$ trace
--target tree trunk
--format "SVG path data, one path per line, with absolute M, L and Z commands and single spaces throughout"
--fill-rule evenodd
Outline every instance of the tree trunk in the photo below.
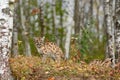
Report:
M 41 37 L 45 36 L 45 27 L 44 18 L 43 7 L 44 5 L 43 0 L 39 1 L 40 0 L 37 0 L 40 11 L 39 18 L 40 23 L 39 21 L 40 25 L 41 33 L 40 32 Z
M 62 6 L 63 0 L 60 0 L 60 13 L 59 11 L 60 15 L 60 25 L 63 29 L 63 17 Z
M 52 11 L 53 23 L 53 34 L 57 34 L 55 35 L 55 39 L 58 45 L 60 45 L 59 35 L 57 27 L 56 18 L 56 0 L 52 0 Z
M 13 35 L 12 48 L 12 53 L 13 55 L 11 56 L 15 57 L 19 55 L 18 50 L 18 32 L 17 25 L 14 24 Z
M 63 30 L 64 32 L 63 21 L 63 17 L 64 15 L 62 5 L 63 7 L 63 0 L 60 0 L 60 5 L 59 3 L 60 9 L 60 13 L 59 11 L 60 15 L 60 26 Z M 64 48 L 63 47 L 64 43 L 63 44 L 63 39 L 64 33 L 63 32 L 59 33 L 63 36 L 60 37 L 60 47 Z
M 10 53 L 11 51 L 10 52 L 11 48 L 12 38 L 13 24 L 13 15 L 11 11 L 13 8 L 14 7 L 9 6 L 9 0 L 0 0 L 0 80 L 13 80 L 10 69 L 9 62 Z M 12 6 L 14 5 L 12 4 L 11 4 Z
M 31 56 L 31 50 L 28 38 L 28 34 L 25 24 L 25 17 L 23 13 L 23 7 L 22 2 L 23 4 L 22 0 L 19 0 L 20 2 L 19 1 L 20 5 L 20 12 L 21 20 L 21 24 L 23 31 L 22 33 L 23 39 L 25 43 L 25 55 L 27 56 Z
M 52 0 L 52 11 L 53 23 L 53 34 L 56 34 L 56 7 L 55 9 L 56 5 L 56 1 L 54 0 Z
M 80 4 L 79 0 L 73 0 L 75 1 L 74 4 L 75 2 L 74 7 L 74 16 L 75 28 L 75 34 L 78 34 L 80 29 L 80 11 L 78 10 L 80 10 L 79 6 L 80 8 L 79 4 Z
M 99 14 L 100 10 L 99 12 L 100 5 L 100 1 L 98 1 L 100 0 L 96 1 L 97 6 L 96 4 L 97 9 L 96 13 L 97 11 L 96 18 L 96 25 L 95 25 L 97 28 L 97 37 L 99 40 L 100 42 L 100 31 L 99 20 L 100 12 Z
M 66 30 L 65 43 L 65 59 L 67 60 L 69 57 L 70 47 L 70 43 L 72 31 L 72 25 L 73 27 L 72 21 L 73 23 L 73 18 L 69 16 L 71 16 L 70 7 L 71 5 L 70 4 L 72 0 L 68 1 L 70 0 L 63 0 L 67 3 L 66 6 L 68 7 L 64 8 L 65 10 L 66 11 L 67 11 L 66 19 L 67 17 L 66 21 L 67 25 L 66 23 Z
M 106 53 L 106 58 L 111 58 L 112 60 L 112 66 L 115 66 L 115 51 L 114 46 L 115 48 L 114 44 L 115 40 L 114 39 L 114 33 L 113 20 L 112 13 L 113 15 L 112 8 L 113 7 L 111 3 L 113 1 L 109 0 L 105 0 L 105 21 L 106 25 L 107 29 L 106 27 L 107 31 L 106 29 L 107 33 L 106 31 L 107 35 L 107 40 Z
M 116 54 L 115 52 L 116 56 L 117 62 L 120 62 L 120 0 L 116 0 L 115 4 L 116 6 L 115 11 L 116 13 L 115 14 L 116 18 L 115 23 L 115 40 L 116 50 Z
M 80 5 L 80 12 L 79 10 L 80 18 L 80 26 L 79 30 L 80 28 L 79 33 L 79 42 L 81 42 L 82 36 L 82 30 L 84 30 L 85 29 L 84 20 L 85 13 L 84 12 L 85 2 L 81 0 L 80 3 L 83 5 Z
M 72 26 L 68 26 L 67 29 L 66 33 L 67 31 L 66 35 L 65 48 L 65 59 L 68 59 L 69 57 L 69 55 L 70 43 L 71 36 Z
M 18 54 L 18 32 L 19 22 L 18 24 L 19 20 L 17 12 L 18 6 L 18 2 L 17 2 L 15 3 L 14 4 L 14 8 L 15 6 L 14 10 L 14 14 L 13 19 L 14 19 L 13 24 L 13 28 L 14 26 L 13 30 L 13 34 L 12 47 L 12 53 L 13 55 L 11 56 L 15 57 L 18 56 L 19 52 Z
M 93 20 L 93 0 L 90 0 L 90 20 Z

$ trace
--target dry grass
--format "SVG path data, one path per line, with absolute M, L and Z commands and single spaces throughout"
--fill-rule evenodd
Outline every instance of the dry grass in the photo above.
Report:
M 10 61 L 11 69 L 13 73 L 13 74 L 16 78 L 18 80 L 120 80 L 120 68 L 119 70 L 120 64 L 117 64 L 115 68 L 116 69 L 112 69 L 110 66 L 111 63 L 110 60 L 101 61 L 99 60 L 95 60 L 88 64 L 83 61 L 82 61 L 79 63 L 77 63 L 71 60 L 65 62 L 64 60 L 61 64 L 61 65 L 58 66 L 57 64 L 53 62 L 48 60 L 49 61 L 45 64 L 41 63 L 41 61 L 40 57 L 34 57 L 36 56 L 29 57 L 19 56 L 15 58 L 11 58 Z

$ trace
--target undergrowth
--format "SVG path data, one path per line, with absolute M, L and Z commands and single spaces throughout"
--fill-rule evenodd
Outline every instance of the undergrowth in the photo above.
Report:
M 19 56 L 15 58 L 11 58 L 10 61 L 9 59 L 12 72 L 16 79 L 14 80 L 120 80 L 120 64 L 117 64 L 115 67 L 115 69 L 111 68 L 110 65 L 111 63 L 109 59 L 103 60 L 105 61 L 97 60 L 92 61 L 88 64 L 83 61 L 81 61 L 78 63 L 73 61 L 73 60 L 64 61 L 63 60 L 59 66 L 53 62 L 49 60 L 45 63 L 41 63 L 41 61 L 40 57 L 33 56 L 31 57 Z

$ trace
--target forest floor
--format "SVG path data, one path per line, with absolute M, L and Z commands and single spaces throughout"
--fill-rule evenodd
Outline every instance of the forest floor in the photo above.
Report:
M 71 60 L 66 61 L 62 61 L 60 65 L 57 64 L 52 61 L 48 60 L 47 60 L 46 64 L 41 63 L 41 61 L 40 57 L 36 57 L 34 56 L 30 57 L 18 56 L 18 57 L 10 59 L 10 64 L 12 72 L 16 79 L 17 80 L 120 80 L 120 64 L 117 64 L 114 69 L 110 67 L 111 62 L 109 61 L 111 60 L 107 59 L 103 61 L 99 60 L 95 60 L 89 63 L 90 64 L 83 62 L 85 61 L 75 62 Z

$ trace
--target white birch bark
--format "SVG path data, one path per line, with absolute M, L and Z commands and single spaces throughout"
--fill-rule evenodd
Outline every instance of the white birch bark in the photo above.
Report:
M 65 23 L 64 23 L 66 27 L 66 31 L 65 44 L 65 59 L 68 59 L 69 57 L 70 43 L 72 31 L 73 23 L 74 25 L 73 20 L 73 15 L 71 14 L 73 14 L 71 10 L 71 6 L 72 2 L 75 2 L 72 0 L 64 0 L 66 4 L 62 4 L 68 6 L 63 8 L 63 10 L 64 8 L 67 12 L 66 16 L 65 14 L 66 18 L 67 18 Z
M 113 21 L 113 16 L 112 18 L 113 14 L 112 8 L 114 6 L 111 4 L 111 0 L 105 0 L 105 17 L 106 23 L 105 21 L 106 25 L 107 29 L 106 27 L 107 31 L 106 29 L 107 33 L 106 31 L 107 35 L 107 41 L 106 52 L 106 56 L 107 58 L 111 58 L 112 60 L 112 65 L 114 68 L 115 64 L 115 46 L 114 41 L 115 43 L 114 36 L 114 32 Z
M 11 48 L 12 38 L 13 24 L 13 15 L 11 9 L 12 11 L 13 7 L 10 7 L 9 4 L 9 0 L 0 0 L 0 80 L 13 80 L 10 69 L 9 62 L 10 53 L 11 51 L 10 52 Z M 12 3 L 11 5 L 13 5 Z
M 23 13 L 23 9 L 24 11 L 23 7 L 22 3 L 24 3 L 22 1 L 24 0 L 19 0 L 20 7 L 20 11 L 21 21 L 21 25 L 23 30 L 22 35 L 23 35 L 23 39 L 25 42 L 25 55 L 27 56 L 31 56 L 31 50 L 28 38 L 28 36 L 27 33 L 26 35 L 27 31 L 25 24 L 25 17 Z
M 65 44 L 65 58 L 68 59 L 69 57 L 69 55 L 70 43 L 71 36 L 72 26 L 68 26 L 70 27 L 67 27 L 67 31 Z
M 72 31 L 72 27 L 73 26 L 69 25 L 72 21 L 72 19 L 69 19 L 69 20 L 68 24 L 69 23 L 67 28 L 66 26 L 66 34 L 65 47 L 65 59 L 68 59 L 69 57 L 69 55 L 70 43 Z

